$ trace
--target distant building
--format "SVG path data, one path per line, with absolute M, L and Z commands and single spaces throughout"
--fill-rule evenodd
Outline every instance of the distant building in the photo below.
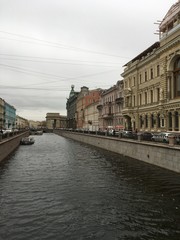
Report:
M 16 110 L 13 106 L 8 103 L 4 101 L 4 126 L 7 129 L 11 129 L 15 128 L 16 122 Z
M 114 128 L 117 130 L 121 130 L 125 128 L 125 124 L 123 114 L 122 115 L 124 100 L 124 84 L 123 80 L 118 80 L 120 81 L 117 81 L 116 85 L 115 100 L 115 104 L 114 121 Z
M 29 128 L 29 124 L 28 120 L 24 118 L 17 115 L 16 116 L 16 129 L 20 129 L 18 130 L 22 129 Z
M 40 121 L 28 120 L 29 124 L 29 128 L 32 129 L 37 129 L 41 127 L 41 122 Z
M 87 109 L 91 104 L 99 102 L 101 92 L 103 91 L 100 89 L 88 90 L 90 89 L 85 86 L 84 85 L 81 89 L 80 93 L 78 95 L 77 99 L 76 112 L 76 116 L 75 116 L 77 124 L 77 128 L 79 128 L 81 129 L 88 125 L 85 119 L 85 115 L 87 112 L 87 110 L 85 114 L 85 107 Z
M 87 129 L 91 131 L 98 131 L 99 127 L 99 113 L 97 107 L 99 104 L 100 97 L 102 90 L 100 89 L 96 89 L 98 90 L 93 90 L 89 92 L 89 95 L 85 96 L 86 101 L 87 99 L 86 106 L 84 108 L 84 118 L 83 129 Z
M 4 108 L 5 103 L 3 99 L 1 97 L 0 100 L 0 129 L 4 129 L 5 127 L 5 106 Z
M 100 103 L 97 107 L 99 111 L 99 128 L 102 129 L 106 129 L 110 127 L 113 128 L 115 128 L 115 105 L 116 93 L 117 89 L 116 84 L 108 89 L 104 90 L 101 94 L 101 98 Z
M 69 99 L 68 97 L 66 105 L 67 115 L 67 128 L 77 129 L 75 128 L 77 127 L 76 120 L 75 116 L 76 114 L 76 109 L 77 99 L 79 92 L 75 92 L 74 89 L 74 84 L 73 86 L 72 84 L 70 93 L 69 95 Z
M 66 120 L 67 122 L 67 117 L 65 116 L 63 116 L 58 113 L 47 113 L 46 116 L 46 127 L 49 129 L 54 129 L 65 128 L 67 127 Z

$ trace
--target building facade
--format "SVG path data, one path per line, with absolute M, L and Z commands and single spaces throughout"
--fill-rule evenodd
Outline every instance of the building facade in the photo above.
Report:
M 97 107 L 97 106 L 99 103 L 99 101 L 95 101 L 97 102 L 92 103 L 89 105 L 85 107 L 84 112 L 85 119 L 84 123 L 83 128 L 84 129 L 92 131 L 98 131 L 99 127 L 99 120 L 98 122 L 99 113 Z
M 114 123 L 114 129 L 119 130 L 125 129 L 124 128 L 124 118 L 122 113 L 124 101 L 124 84 L 123 80 L 119 80 L 119 82 L 118 80 L 116 84 L 115 101 L 115 106 Z
M 0 100 L 0 129 L 4 129 L 5 127 L 5 106 L 4 108 L 5 103 L 3 99 L 1 97 Z
M 70 93 L 69 95 L 69 99 L 68 97 L 66 105 L 67 115 L 67 128 L 77 129 L 75 128 L 77 128 L 76 117 L 75 119 L 76 113 L 76 107 L 77 99 L 79 92 L 75 92 L 74 89 L 74 84 L 73 86 L 72 84 Z
M 16 116 L 16 129 L 22 130 L 20 129 L 25 129 L 29 128 L 29 124 L 28 120 L 24 118 L 17 115 Z
M 67 123 L 67 117 L 65 116 L 63 116 L 58 113 L 47 113 L 46 116 L 46 127 L 49 129 L 53 129 L 66 128 L 67 126 L 66 121 Z
M 11 129 L 15 128 L 16 124 L 16 109 L 11 105 L 6 102 L 4 102 L 4 122 L 5 120 L 4 125 L 5 129 Z
M 117 129 L 122 129 L 124 128 L 123 124 L 124 122 L 124 118 L 122 114 L 122 111 L 124 99 L 124 84 L 122 80 L 121 81 L 119 80 L 114 86 L 110 88 L 103 91 L 101 95 L 101 98 L 97 107 L 99 111 L 99 128 L 103 130 L 106 129 L 110 128 Z
M 160 40 L 141 53 L 125 65 L 124 71 L 122 75 L 124 79 L 124 96 L 123 115 L 125 120 L 124 124 L 126 129 L 145 131 L 180 131 L 180 3 L 179 1 L 172 6 L 162 21 L 159 27 L 160 35 Z
M 76 112 L 75 119 L 76 117 L 77 127 L 79 129 L 83 129 L 85 125 L 86 126 L 87 126 L 87 122 L 85 120 L 85 108 L 86 108 L 93 103 L 95 103 L 99 101 L 101 92 L 103 90 L 99 89 L 91 90 L 85 86 L 84 85 L 81 89 L 80 94 L 79 92 L 77 99 Z M 87 114 L 87 111 L 86 112 Z

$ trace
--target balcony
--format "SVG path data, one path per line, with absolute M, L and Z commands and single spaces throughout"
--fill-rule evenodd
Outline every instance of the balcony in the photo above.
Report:
M 115 104 L 119 104 L 123 103 L 124 99 L 123 97 L 118 97 L 120 98 L 116 98 L 115 102 L 117 103 Z
M 104 105 L 100 104 L 98 106 L 97 104 L 97 109 L 100 110 L 102 110 L 103 106 Z
M 113 103 L 110 101 L 105 103 L 107 104 L 105 105 L 111 105 Z
M 113 119 L 113 113 L 107 113 L 109 114 L 104 114 L 102 115 L 103 119 Z

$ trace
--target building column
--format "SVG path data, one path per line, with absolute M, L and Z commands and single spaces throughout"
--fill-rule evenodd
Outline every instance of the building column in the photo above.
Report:
M 165 130 L 168 131 L 169 129 L 169 113 L 168 111 L 165 117 Z
M 154 130 L 157 131 L 157 127 L 158 119 L 158 115 L 159 114 L 155 113 L 153 115 L 154 126 Z
M 148 131 L 152 130 L 151 129 L 151 113 L 148 113 Z
M 132 114 L 131 121 L 132 130 L 135 131 L 137 127 L 136 125 L 137 121 L 136 123 L 135 118 Z

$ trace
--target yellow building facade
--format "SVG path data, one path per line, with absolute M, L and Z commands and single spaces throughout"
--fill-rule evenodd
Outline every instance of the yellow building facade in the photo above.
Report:
M 124 124 L 126 129 L 129 129 L 141 131 L 180 131 L 180 1 L 179 1 L 171 7 L 159 26 L 160 40 L 148 48 L 126 64 L 122 76 L 124 79 L 124 104 L 123 108 Z
M 22 129 L 29 128 L 29 124 L 28 120 L 20 116 L 16 115 L 16 128 L 20 130 Z

